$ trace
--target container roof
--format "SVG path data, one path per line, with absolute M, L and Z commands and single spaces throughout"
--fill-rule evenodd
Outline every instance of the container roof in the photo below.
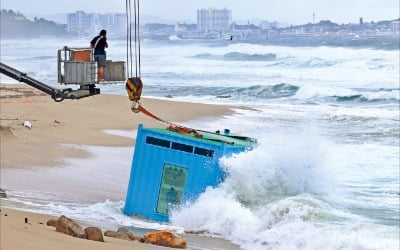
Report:
M 191 134 L 190 135 L 182 134 L 178 132 L 170 130 L 166 128 L 146 128 L 146 129 L 157 132 L 166 134 L 172 136 L 201 141 L 207 143 L 215 144 L 219 145 L 223 143 L 233 146 L 247 147 L 251 147 L 255 145 L 256 141 L 255 139 L 249 137 L 232 134 L 220 134 L 211 132 L 195 130 L 202 135 L 202 138 L 198 138 Z

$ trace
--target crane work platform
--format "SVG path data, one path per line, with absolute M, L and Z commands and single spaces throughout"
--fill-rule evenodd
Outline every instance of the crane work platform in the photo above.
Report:
M 57 102 L 63 101 L 65 99 L 79 99 L 95 95 L 100 94 L 100 89 L 95 86 L 100 83 L 97 78 L 97 62 L 94 61 L 93 56 L 93 50 L 90 48 L 70 48 L 65 45 L 62 49 L 58 50 L 57 59 L 57 69 L 58 83 L 66 85 L 79 85 L 79 89 L 65 88 L 56 88 L 31 77 L 27 75 L 27 74 L 1 62 L 0 63 L 0 73 L 18 81 L 25 83 L 49 95 Z M 109 60 L 107 63 L 104 77 L 106 82 L 101 82 L 108 84 L 112 82 L 120 82 L 125 81 L 125 62 L 121 61 L 114 62 Z
M 65 85 L 72 84 L 86 85 L 95 84 L 107 84 L 111 82 L 118 82 L 125 81 L 126 78 L 125 73 L 125 62 L 121 61 L 115 61 L 107 60 L 104 72 L 104 82 L 100 82 L 97 78 L 97 69 L 98 71 L 97 62 L 92 58 L 94 57 L 92 48 L 73 48 L 65 46 L 62 49 L 58 50 L 57 59 L 58 78 L 58 82 Z

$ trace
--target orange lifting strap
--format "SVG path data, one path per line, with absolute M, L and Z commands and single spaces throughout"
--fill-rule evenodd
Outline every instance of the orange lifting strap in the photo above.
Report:
M 128 78 L 126 81 L 126 90 L 131 101 L 136 101 L 140 100 L 141 95 L 143 86 L 142 81 L 140 77 L 131 77 L 133 78 Z
M 190 135 L 192 134 L 197 138 L 201 138 L 204 137 L 200 134 L 194 129 L 189 128 L 180 126 L 178 125 L 171 125 L 166 129 L 173 131 L 186 135 Z
M 144 114 L 154 119 L 167 125 L 169 125 L 167 129 L 173 131 L 186 135 L 193 135 L 197 138 L 202 138 L 203 136 L 194 129 L 181 126 L 162 119 L 156 116 L 150 112 L 145 109 L 144 107 L 139 104 L 138 108 L 137 109 Z

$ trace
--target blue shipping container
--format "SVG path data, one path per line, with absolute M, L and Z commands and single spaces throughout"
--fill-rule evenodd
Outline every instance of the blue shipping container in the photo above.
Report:
M 145 128 L 139 124 L 129 183 L 124 210 L 124 214 L 144 217 L 152 220 L 164 222 L 168 222 L 168 209 L 179 205 L 183 202 L 196 199 L 209 186 L 215 187 L 223 180 L 224 174 L 219 165 L 219 159 L 223 156 L 243 151 L 254 145 L 254 141 L 244 137 L 229 136 L 200 131 L 202 138 L 198 138 L 193 135 L 186 135 L 166 129 L 158 128 Z

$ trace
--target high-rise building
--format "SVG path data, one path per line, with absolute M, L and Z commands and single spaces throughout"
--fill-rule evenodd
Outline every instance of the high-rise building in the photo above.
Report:
M 115 14 L 114 17 L 113 33 L 120 34 L 124 34 L 127 32 L 127 28 L 126 15 L 124 14 Z
M 210 9 L 203 9 L 197 10 L 197 27 L 198 31 L 202 32 L 213 31 L 220 31 L 225 32 L 229 30 L 230 25 L 232 17 L 231 10 L 225 9 L 214 9 L 208 8 Z
M 396 32 L 400 32 L 400 21 L 392 21 L 390 24 L 390 26 L 391 30 Z
M 111 31 L 113 29 L 114 21 L 114 15 L 112 14 L 106 13 L 108 14 L 100 14 L 99 17 L 99 25 L 101 29 L 106 29 L 104 30 Z
M 80 34 L 86 33 L 89 34 L 94 34 L 98 33 L 102 29 L 106 29 L 108 34 L 115 35 L 119 36 L 126 33 L 126 19 L 125 14 L 119 13 L 96 14 L 94 13 L 86 13 L 83 11 L 76 11 L 75 13 L 71 13 L 67 14 L 67 27 L 68 31 L 76 32 Z
M 95 21 L 94 18 L 94 14 L 85 13 L 84 11 L 77 11 L 74 13 L 68 13 L 67 16 L 67 27 L 68 31 L 78 32 L 79 33 L 86 32 L 92 28 Z

